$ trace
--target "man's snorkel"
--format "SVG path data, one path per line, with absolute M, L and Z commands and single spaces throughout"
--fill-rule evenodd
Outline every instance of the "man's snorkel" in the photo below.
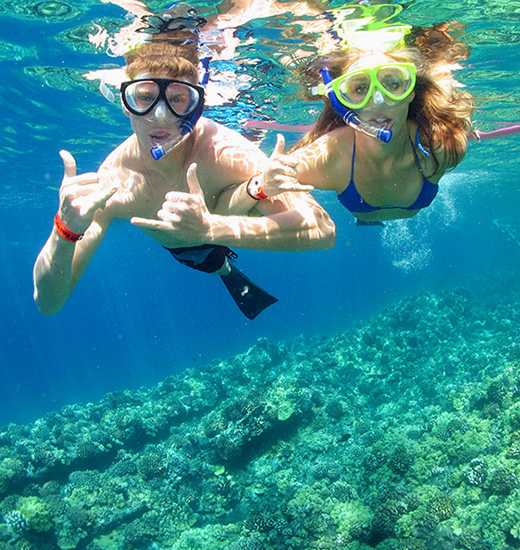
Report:
M 144 41 L 164 42 L 177 46 L 183 46 L 191 44 L 197 47 L 200 32 L 199 28 L 207 23 L 206 19 L 198 15 L 198 10 L 183 2 L 173 2 L 161 15 L 145 15 L 140 18 L 144 25 L 136 31 L 147 36 Z M 149 150 L 153 160 L 160 160 L 188 140 L 192 133 L 196 124 L 202 115 L 204 107 L 204 94 L 202 91 L 202 98 L 194 112 L 182 119 L 178 133 L 162 143 L 158 143 Z M 200 80 L 200 86 L 204 87 L 207 83 L 209 78 L 209 64 L 211 60 L 211 52 L 206 46 L 198 49 L 205 54 L 200 61 L 202 73 Z M 185 32 L 192 33 L 188 37 Z
M 325 92 L 328 97 L 335 112 L 342 118 L 345 123 L 353 128 L 357 131 L 387 144 L 392 139 L 392 131 L 388 129 L 376 127 L 367 122 L 361 120 L 355 112 L 344 105 L 338 100 L 331 86 L 332 79 L 327 67 L 323 67 L 320 71 L 325 87 Z
M 183 120 L 180 126 L 180 131 L 179 135 L 173 137 L 163 144 L 158 144 L 150 149 L 150 154 L 154 160 L 159 160 L 187 141 L 194 129 L 195 125 L 202 115 L 204 107 L 204 96 L 202 100 L 195 111 L 187 118 Z M 200 85 L 204 87 L 208 81 L 209 77 L 209 64 L 211 59 L 209 56 L 201 59 L 201 66 L 204 71 Z

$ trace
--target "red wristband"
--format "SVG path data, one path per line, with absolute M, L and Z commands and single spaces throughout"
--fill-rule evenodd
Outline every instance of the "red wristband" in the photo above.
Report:
M 78 234 L 74 233 L 67 228 L 60 218 L 58 212 L 54 219 L 54 224 L 59 235 L 63 238 L 70 242 L 74 243 L 78 241 L 82 238 L 84 234 Z
M 269 198 L 268 197 L 263 191 L 261 187 L 259 185 L 256 192 L 256 196 L 261 200 Z
M 258 175 L 252 177 L 246 184 L 246 191 L 252 198 L 256 200 L 260 200 L 267 199 L 268 197 L 263 190 L 260 184 L 261 181 L 260 174 L 256 174 Z

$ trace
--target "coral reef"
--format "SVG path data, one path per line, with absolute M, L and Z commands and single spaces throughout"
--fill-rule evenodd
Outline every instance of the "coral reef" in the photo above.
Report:
M 0 428 L 0 550 L 280 550 L 371 550 L 508 550 L 520 548 L 520 365 L 519 361 L 520 289 L 512 280 L 484 299 L 475 299 L 465 290 L 426 294 L 403 300 L 353 329 L 330 338 L 302 336 L 276 345 L 262 338 L 244 354 L 170 377 L 153 388 L 109 394 L 98 404 L 68 406 L 29 425 L 11 425 Z

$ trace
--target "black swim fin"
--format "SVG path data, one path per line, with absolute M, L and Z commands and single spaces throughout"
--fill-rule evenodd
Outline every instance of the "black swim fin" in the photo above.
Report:
M 274 297 L 255 284 L 238 269 L 229 262 L 230 273 L 221 277 L 229 292 L 239 308 L 246 317 L 253 319 L 266 308 L 278 301 L 278 299 Z
M 238 255 L 226 246 L 205 244 L 193 247 L 171 248 L 166 248 L 177 261 L 190 268 L 207 273 L 216 273 L 227 263 L 230 269 L 230 273 L 221 277 L 232 297 L 246 317 L 253 319 L 266 308 L 278 300 L 256 285 L 231 263 Z

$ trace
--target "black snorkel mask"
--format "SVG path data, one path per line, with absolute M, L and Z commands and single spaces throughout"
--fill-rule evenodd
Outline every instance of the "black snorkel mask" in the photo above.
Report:
M 137 32 L 153 35 L 172 33 L 176 31 L 186 30 L 193 32 L 193 39 L 183 37 L 178 39 L 174 36 L 165 38 L 164 41 L 174 45 L 196 44 L 199 33 L 198 28 L 206 24 L 206 19 L 198 15 L 198 11 L 194 8 L 181 3 L 174 3 L 167 8 L 166 12 L 160 15 L 145 15 L 140 18 L 146 26 L 139 28 Z M 170 104 L 165 95 L 165 90 L 161 88 L 160 93 L 146 112 L 150 112 L 156 106 L 160 99 L 163 99 L 174 116 L 182 119 L 179 134 L 172 137 L 164 143 L 158 144 L 150 149 L 150 153 L 154 160 L 159 160 L 184 143 L 190 136 L 203 113 L 205 101 L 205 92 L 204 88 L 209 79 L 209 65 L 212 55 L 208 55 L 200 60 L 202 75 L 200 79 L 200 85 L 196 86 L 188 83 L 184 84 L 197 90 L 198 95 L 195 110 L 189 110 L 189 114 L 178 113 Z M 135 114 L 142 115 L 146 113 L 128 109 Z M 124 94 L 123 100 L 128 108 Z M 208 49 L 204 48 L 208 53 Z

